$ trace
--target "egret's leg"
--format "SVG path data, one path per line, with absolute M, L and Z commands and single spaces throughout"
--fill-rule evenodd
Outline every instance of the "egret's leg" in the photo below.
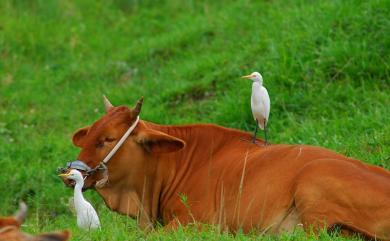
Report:
M 258 127 L 258 121 L 256 118 L 256 125 L 254 133 L 252 142 L 255 143 L 256 142 L 256 138 Z
M 266 124 L 266 120 L 264 120 L 264 129 L 265 141 L 265 145 L 267 145 L 268 141 L 268 137 L 267 132 L 268 132 Z

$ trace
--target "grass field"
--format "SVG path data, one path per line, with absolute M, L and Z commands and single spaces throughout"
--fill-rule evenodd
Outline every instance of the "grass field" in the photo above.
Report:
M 147 235 L 137 229 L 135 221 L 109 211 L 96 193 L 90 191 L 85 194 L 98 210 L 104 229 L 93 234 L 77 230 L 75 218 L 67 206 L 67 200 L 72 194 L 72 190 L 66 189 L 56 175 L 56 168 L 77 156 L 79 150 L 71 145 L 71 135 L 76 129 L 91 123 L 104 113 L 101 95 L 106 94 L 114 104 L 133 105 L 140 96 L 145 97 L 141 118 L 158 123 L 173 124 L 208 122 L 250 131 L 254 128 L 249 103 L 251 83 L 237 78 L 256 70 L 261 72 L 271 97 L 270 136 L 271 143 L 300 143 L 323 146 L 365 162 L 390 167 L 390 2 L 385 0 L 271 1 L 231 0 L 211 1 L 172 0 L 168 1 L 106 0 L 80 0 L 76 1 L 54 0 L 1 0 L 0 5 L 0 204 L 1 215 L 12 214 L 19 200 L 25 200 L 30 208 L 28 220 L 23 230 L 34 233 L 52 230 L 70 229 L 73 233 L 73 240 L 284 240 L 315 240 L 301 231 L 280 237 L 263 236 L 256 234 L 220 234 L 214 230 L 200 232 L 190 228 L 168 234 L 161 229 Z M 323 233 L 319 240 L 349 240 L 344 238 Z

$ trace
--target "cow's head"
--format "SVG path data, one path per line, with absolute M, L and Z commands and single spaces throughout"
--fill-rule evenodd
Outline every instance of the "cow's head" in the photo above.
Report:
M 46 233 L 35 236 L 31 235 L 25 233 L 20 231 L 20 226 L 24 221 L 27 214 L 27 206 L 22 202 L 18 211 L 15 216 L 5 217 L 0 217 L 0 241 L 64 241 L 68 240 L 70 236 L 70 232 L 66 231 L 51 233 Z
M 78 130 L 74 134 L 72 140 L 74 145 L 81 148 L 78 159 L 92 169 L 97 167 L 107 155 L 115 146 L 124 134 L 135 122 L 140 113 L 143 101 L 143 97 L 138 101 L 133 109 L 125 106 L 113 106 L 105 97 L 104 99 L 106 114 L 94 123 Z M 147 127 L 143 121 L 139 121 L 130 135 L 107 164 L 109 182 L 119 181 L 126 176 L 127 182 L 132 177 L 136 178 L 145 171 L 144 166 L 145 160 L 152 155 L 177 151 L 183 148 L 185 144 L 182 140 Z M 84 189 L 94 187 L 96 183 L 104 178 L 104 171 L 93 171 L 86 179 Z M 62 180 L 67 184 L 73 186 L 68 180 Z

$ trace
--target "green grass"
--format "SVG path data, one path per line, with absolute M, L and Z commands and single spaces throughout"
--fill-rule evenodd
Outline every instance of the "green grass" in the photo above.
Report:
M 86 192 L 87 197 L 99 209 L 104 229 L 95 233 L 83 233 L 77 229 L 74 217 L 66 204 L 73 191 L 64 188 L 56 175 L 55 168 L 76 157 L 79 150 L 71 145 L 70 137 L 76 129 L 89 124 L 103 114 L 102 94 L 106 94 L 114 104 L 133 105 L 140 96 L 146 96 L 141 118 L 158 123 L 173 124 L 209 122 L 250 131 L 253 127 L 249 101 L 251 83 L 237 78 L 256 70 L 261 72 L 271 97 L 270 136 L 272 143 L 300 143 L 323 146 L 367 162 L 390 168 L 390 2 L 385 0 L 273 1 L 202 1 L 180 0 L 162 1 L 112 0 L 103 1 L 89 0 L 70 1 L 54 0 L 1 0 L 0 5 L 0 188 L 1 197 L 0 208 L 2 215 L 11 214 L 20 199 L 26 200 L 30 208 L 30 214 L 24 230 L 35 233 L 50 230 L 71 229 L 75 240 L 133 240 L 137 239 L 162 240 L 278 240 L 279 238 L 254 234 L 220 234 L 212 228 L 208 231 L 199 232 L 190 228 L 167 234 L 161 229 L 147 235 L 138 230 L 134 221 L 109 211 L 95 192 Z M 281 236 L 282 240 L 315 239 L 298 231 L 294 234 Z M 323 234 L 320 240 L 348 240 Z

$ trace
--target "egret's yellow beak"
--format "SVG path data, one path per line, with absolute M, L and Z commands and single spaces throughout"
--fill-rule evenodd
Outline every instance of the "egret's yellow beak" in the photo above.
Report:
M 65 174 L 60 174 L 57 176 L 62 177 L 67 177 L 71 174 L 67 173 L 63 173 Z
M 252 75 L 245 75 L 247 76 L 243 76 L 240 78 L 244 78 L 247 79 L 253 77 Z

